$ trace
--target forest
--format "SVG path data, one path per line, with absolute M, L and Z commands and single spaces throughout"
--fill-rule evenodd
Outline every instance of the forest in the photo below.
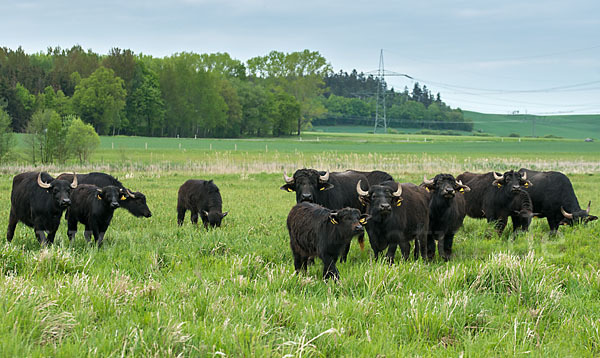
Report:
M 78 117 L 101 135 L 128 135 L 166 137 L 246 137 L 279 136 L 298 134 L 314 125 L 371 124 L 375 116 L 377 77 L 356 72 L 333 72 L 331 64 L 317 51 L 306 50 L 288 53 L 275 51 L 242 62 L 225 53 L 202 54 L 183 52 L 160 58 L 114 47 L 104 56 L 76 45 L 68 49 L 49 47 L 46 52 L 28 54 L 22 49 L 0 48 L 0 109 L 8 114 L 13 132 L 27 132 L 36 127 L 30 122 L 47 110 L 68 122 Z M 413 88 L 398 91 L 385 85 L 388 127 L 472 130 L 472 124 L 459 109 L 452 109 L 443 102 L 439 93 L 434 96 L 426 87 L 415 83 Z

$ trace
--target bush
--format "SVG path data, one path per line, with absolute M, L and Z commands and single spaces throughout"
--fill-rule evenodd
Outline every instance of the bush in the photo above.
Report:
M 512 132 L 514 133 L 510 133 L 508 137 L 518 137 L 516 138 L 520 137 L 520 134 L 516 133 Z
M 79 118 L 74 118 L 67 132 L 66 143 L 67 147 L 70 153 L 74 154 L 74 156 L 78 157 L 81 164 L 85 161 L 87 161 L 92 152 L 100 145 L 100 139 L 98 135 L 95 131 L 92 125 L 83 123 L 83 121 Z

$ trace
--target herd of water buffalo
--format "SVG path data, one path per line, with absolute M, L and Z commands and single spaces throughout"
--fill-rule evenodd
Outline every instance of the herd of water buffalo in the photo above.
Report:
M 287 216 L 287 225 L 296 271 L 305 271 L 309 263 L 317 256 L 323 261 L 323 278 L 339 278 L 336 261 L 346 261 L 352 238 L 357 236 L 362 250 L 364 245 L 365 228 L 376 259 L 387 248 L 386 259 L 392 264 L 398 245 L 404 259 L 409 259 L 410 245 L 414 239 L 414 258 L 434 259 L 436 242 L 439 256 L 445 260 L 450 260 L 454 236 L 461 226 L 466 215 L 494 222 L 498 234 L 502 233 L 510 216 L 514 230 L 527 231 L 533 217 L 546 217 L 553 235 L 560 225 L 570 225 L 596 220 L 596 216 L 590 215 L 590 202 L 585 210 L 581 208 L 568 177 L 558 171 L 541 172 L 522 168 L 502 173 L 492 172 L 481 174 L 466 172 L 455 177 L 450 174 L 438 174 L 432 180 L 425 177 L 421 184 L 397 183 L 389 173 L 381 171 L 364 171 L 327 172 L 310 169 L 298 169 L 290 178 L 284 173 L 285 184 L 280 189 L 296 193 L 296 204 Z M 101 246 L 106 231 L 117 208 L 122 207 L 137 217 L 151 217 L 144 194 L 126 189 L 120 181 L 106 173 L 62 174 L 55 178 L 45 172 L 27 172 L 16 175 L 13 180 L 7 238 L 11 242 L 18 221 L 33 227 L 40 244 L 52 244 L 64 211 L 67 222 L 69 240 L 75 236 L 78 222 L 85 226 L 84 236 L 88 242 L 93 234 L 96 245 Z M 218 188 L 212 180 L 188 180 L 179 188 L 177 206 L 177 224 L 182 225 L 187 211 L 191 211 L 191 221 L 196 225 L 199 216 L 205 226 L 219 227 L 227 212 L 222 212 L 222 199 Z

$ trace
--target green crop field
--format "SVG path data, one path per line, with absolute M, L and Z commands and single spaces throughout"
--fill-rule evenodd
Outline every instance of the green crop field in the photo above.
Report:
M 62 223 L 54 246 L 41 249 L 31 229 L 19 223 L 13 242 L 0 241 L 0 355 L 37 357 L 112 356 L 369 356 L 512 356 L 526 354 L 540 356 L 600 356 L 600 224 L 596 221 L 585 226 L 561 227 L 557 236 L 549 236 L 546 220 L 535 219 L 530 231 L 512 237 L 510 225 L 500 238 L 484 221 L 467 218 L 455 241 L 451 262 L 397 261 L 393 266 L 375 260 L 367 242 L 362 252 L 354 242 L 347 263 L 339 264 L 340 282 L 323 282 L 318 258 L 307 274 L 295 275 L 285 220 L 296 196 L 281 190 L 283 172 L 305 167 L 334 170 L 353 169 L 383 169 L 400 181 L 420 183 L 424 174 L 430 177 L 438 173 L 516 169 L 523 166 L 547 170 L 561 170 L 569 175 L 582 206 L 592 200 L 592 213 L 598 215 L 600 202 L 600 144 L 571 140 L 556 140 L 500 138 L 308 133 L 299 138 L 245 140 L 103 137 L 101 147 L 87 164 L 49 165 L 42 168 L 51 172 L 104 170 L 115 175 L 128 187 L 146 194 L 152 218 L 137 218 L 118 208 L 101 249 L 87 245 L 81 231 L 71 243 L 66 237 L 66 225 Z M 226 216 L 221 228 L 208 230 L 191 225 L 188 215 L 182 228 L 176 225 L 177 188 L 188 178 L 213 179 L 221 189 Z M 6 228 L 12 177 L 20 171 L 41 169 L 28 164 L 21 145 L 13 163 L 3 164 L 0 179 L 0 227 Z

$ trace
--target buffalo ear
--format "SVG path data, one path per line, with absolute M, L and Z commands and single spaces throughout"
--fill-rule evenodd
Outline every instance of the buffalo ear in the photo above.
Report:
M 330 183 L 326 182 L 322 183 L 319 183 L 319 190 L 322 191 L 328 190 L 334 188 L 334 185 Z
M 292 185 L 290 184 L 284 184 L 284 185 L 280 187 L 280 189 L 288 192 L 292 192 L 295 191 Z
M 223 217 L 227 216 L 228 212 L 229 211 L 222 213 L 222 216 L 220 217 L 225 218 Z
M 431 183 L 431 184 L 426 183 L 423 183 L 419 185 L 424 188 L 428 191 L 433 191 L 435 187 L 435 184 Z
M 338 219 L 337 221 L 338 215 L 338 213 L 336 212 L 331 212 L 329 215 L 329 219 L 332 224 L 338 224 Z
M 363 225 L 365 225 L 371 217 L 371 215 L 367 214 L 362 214 L 360 217 L 359 222 Z

